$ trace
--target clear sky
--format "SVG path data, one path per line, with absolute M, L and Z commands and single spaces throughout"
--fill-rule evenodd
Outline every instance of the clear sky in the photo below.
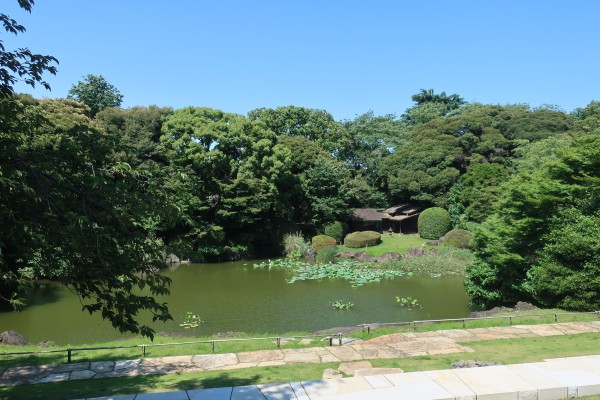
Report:
M 27 32 L 16 37 L 3 32 L 0 36 L 7 48 L 28 47 L 34 52 L 56 56 L 60 62 L 58 76 L 47 76 L 53 92 L 18 85 L 15 90 L 33 94 L 37 97 L 65 97 L 70 87 L 88 74 L 102 75 L 124 95 L 124 107 L 153 104 L 172 107 L 203 106 L 244 114 L 255 108 L 294 105 L 328 110 L 337 120 L 352 118 L 370 110 L 378 115 L 391 113 L 400 114 L 412 104 L 410 97 L 422 88 L 459 94 L 468 101 L 487 103 L 527 103 L 533 106 L 556 104 L 568 112 L 600 98 L 600 1 L 564 0 L 385 1 L 321 0 L 234 1 L 174 0 L 37 0 L 31 15 L 18 8 L 17 0 L 2 0 L 1 11 L 26 26 Z

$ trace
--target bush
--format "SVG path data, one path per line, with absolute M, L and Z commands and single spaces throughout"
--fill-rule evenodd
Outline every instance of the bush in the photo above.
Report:
M 364 231 L 362 232 L 354 232 L 348 235 L 344 240 L 344 245 L 348 247 L 354 248 L 358 248 L 377 245 L 381 242 L 381 234 L 377 232 L 373 231 Z
M 466 248 L 468 249 L 472 247 L 471 244 L 472 236 L 470 232 L 466 230 L 460 229 L 454 229 L 445 234 L 444 244 L 446 244 L 458 248 Z
M 344 234 L 347 229 L 347 224 L 339 221 L 334 221 L 324 227 L 324 234 L 331 237 L 335 238 L 338 243 L 342 241 Z
M 438 207 L 433 207 L 425 210 L 418 216 L 418 231 L 421 238 L 435 240 L 446 234 L 451 228 L 451 219 L 449 214 L 445 209 Z
M 307 257 L 311 253 L 311 249 L 309 244 L 303 237 L 299 231 L 295 233 L 289 233 L 285 235 L 283 240 L 284 250 L 286 257 L 291 258 L 298 258 Z
M 329 263 L 334 261 L 337 254 L 338 250 L 337 246 L 329 246 L 321 248 L 317 251 L 316 256 L 316 261 L 319 263 Z
M 336 239 L 330 236 L 324 235 L 317 235 L 312 238 L 312 246 L 317 252 L 321 249 L 325 247 L 329 247 L 336 246 L 337 242 Z

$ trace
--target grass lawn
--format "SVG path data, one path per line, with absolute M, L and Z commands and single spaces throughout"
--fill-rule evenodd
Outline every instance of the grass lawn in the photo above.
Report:
M 0 388 L 0 400 L 18 399 L 24 400 L 31 399 L 67 399 L 124 394 L 145 393 L 255 384 L 320 379 L 325 368 L 338 368 L 338 363 L 326 364 L 303 364 L 245 369 L 239 370 L 160 375 L 86 380 Z M 442 369 L 448 369 L 452 362 L 468 358 L 504 364 L 541 361 L 546 358 L 551 358 L 597 354 L 600 347 L 600 333 L 588 333 L 575 335 L 472 342 L 465 344 L 474 349 L 475 353 L 455 354 L 395 359 L 384 359 L 370 360 L 374 367 L 392 367 L 401 368 L 407 372 Z
M 0 345 L 0 369 L 15 366 L 61 363 L 66 363 L 66 352 L 21 356 L 2 356 L 2 353 L 35 351 L 74 348 L 126 346 L 152 343 L 147 339 L 136 337 L 130 339 L 74 346 L 58 346 L 45 349 L 35 346 L 15 346 Z M 130 349 L 112 349 L 88 351 L 73 351 L 72 362 L 121 360 L 139 358 L 141 354 L 141 348 Z M 203 354 L 211 354 L 211 343 L 187 344 L 175 346 L 146 347 L 146 357 L 150 358 L 155 357 Z M 215 342 L 215 349 L 216 353 L 235 353 L 251 351 L 277 349 L 275 339 L 250 341 Z M 508 312 L 499 315 L 511 315 L 513 324 L 530 325 L 554 322 L 554 313 L 564 313 L 564 310 L 554 309 Z M 371 330 L 370 335 L 365 331 L 359 331 L 346 336 L 356 337 L 365 340 L 388 334 L 413 331 L 412 325 L 388 326 Z M 452 322 L 417 324 L 417 331 L 421 332 L 448 329 L 463 329 L 462 321 Z M 499 326 L 508 326 L 510 321 L 506 318 L 497 318 L 480 320 L 466 321 L 466 328 L 475 328 Z M 169 337 L 156 337 L 154 343 L 164 343 L 219 340 L 214 337 L 197 337 L 193 338 Z M 584 321 L 595 321 L 599 318 L 594 314 L 558 315 L 559 322 Z M 309 335 L 303 332 L 295 332 L 282 334 L 240 334 L 234 338 L 265 338 L 278 336 L 282 338 Z M 311 344 L 301 345 L 298 340 L 289 340 L 281 348 L 301 348 L 326 346 L 327 342 L 314 338 Z M 536 314 L 548 314 L 544 317 L 534 316 Z
M 309 335 L 303 331 L 283 334 L 241 334 L 229 339 L 246 338 L 263 338 L 265 340 L 218 342 L 219 338 L 213 337 L 155 337 L 154 342 L 142 337 L 134 337 L 129 339 L 90 344 L 85 344 L 70 346 L 58 346 L 45 349 L 35 346 L 14 346 L 0 345 L 0 368 L 23 365 L 33 365 L 59 363 L 67 363 L 67 358 L 66 350 L 59 353 L 52 353 L 18 356 L 2 356 L 2 353 L 53 350 L 72 348 L 112 347 L 141 345 L 146 344 L 177 343 L 215 340 L 215 353 L 234 353 L 270 349 L 276 349 L 276 339 L 266 339 L 279 336 L 284 339 L 288 337 Z M 123 349 L 111 349 L 87 351 L 72 351 L 72 362 L 97 361 L 109 361 L 141 358 L 141 347 Z M 172 346 L 146 347 L 146 357 L 161 357 L 183 355 L 210 354 L 212 351 L 210 343 L 197 343 Z M 305 345 L 299 344 L 299 340 L 288 340 L 281 348 L 296 348 L 319 347 L 327 344 L 316 337 L 311 344 Z
M 420 238 L 418 234 L 412 234 L 408 235 L 400 234 L 392 234 L 384 233 L 381 237 L 382 243 L 375 246 L 364 248 L 351 248 L 341 245 L 337 247 L 340 252 L 354 252 L 363 251 L 372 256 L 379 256 L 385 253 L 391 252 L 402 253 L 406 253 L 411 248 L 416 248 L 424 246 L 429 240 Z

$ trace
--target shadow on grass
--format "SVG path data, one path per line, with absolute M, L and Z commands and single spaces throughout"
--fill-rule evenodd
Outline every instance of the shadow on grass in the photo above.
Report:
M 35 400 L 39 399 L 50 400 L 80 399 L 84 398 L 158 392 L 163 392 L 250 385 L 259 383 L 262 376 L 258 374 L 250 374 L 245 377 L 233 377 L 225 372 L 214 373 L 180 374 L 128 377 L 119 378 L 93 379 L 45 384 L 23 385 L 16 386 L 0 387 L 0 400 Z
M 226 387 L 251 385 L 260 383 L 261 375 L 256 374 L 252 376 L 243 378 L 239 377 L 232 377 L 227 373 L 222 372 L 218 376 L 195 379 L 187 379 L 179 381 L 175 386 L 176 386 L 178 390 L 187 390 L 202 389 Z

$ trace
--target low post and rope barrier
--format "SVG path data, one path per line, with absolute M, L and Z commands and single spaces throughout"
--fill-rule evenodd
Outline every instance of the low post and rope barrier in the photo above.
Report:
M 74 352 L 89 351 L 108 350 L 140 348 L 142 358 L 146 357 L 146 350 L 151 347 L 174 346 L 197 344 L 210 344 L 211 352 L 215 354 L 215 348 L 216 342 L 223 342 L 256 341 L 274 340 L 278 349 L 281 348 L 282 342 L 281 337 L 265 337 L 261 338 L 247 338 L 215 339 L 181 342 L 141 344 L 126 346 L 111 346 L 97 347 L 75 348 L 70 347 L 65 349 L 0 353 L 1 356 L 37 355 L 66 352 L 68 364 L 73 362 Z M 512 327 L 514 318 L 553 317 L 555 323 L 558 323 L 560 315 L 576 315 L 593 314 L 600 320 L 600 311 L 593 311 L 591 312 L 583 312 L 543 314 L 534 314 L 503 316 L 477 317 L 467 318 L 446 319 L 432 320 L 420 320 L 408 322 L 382 323 L 373 324 L 373 323 L 357 325 L 357 329 L 346 332 L 346 335 L 359 331 L 366 331 L 369 336 L 372 329 L 376 329 L 380 327 L 393 326 L 399 327 L 412 325 L 412 331 L 417 332 L 417 324 L 453 322 L 461 322 L 464 329 L 468 321 L 499 319 L 506 318 Z M 343 332 L 335 334 L 310 335 L 298 336 L 290 336 L 289 339 L 316 338 L 320 338 L 329 342 L 329 346 L 333 346 L 333 341 L 336 336 L 339 346 L 343 345 Z

